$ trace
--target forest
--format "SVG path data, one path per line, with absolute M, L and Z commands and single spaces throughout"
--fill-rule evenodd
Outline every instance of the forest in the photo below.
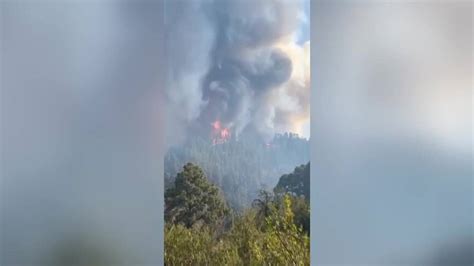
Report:
M 179 148 L 171 149 L 166 158 L 165 165 L 166 172 L 165 201 L 165 265 L 309 265 L 310 208 L 309 202 L 310 165 L 309 160 L 308 141 L 293 134 L 276 135 L 271 142 L 258 145 L 258 141 L 245 140 L 231 141 L 217 145 L 212 145 L 203 138 L 194 140 Z
M 221 189 L 229 206 L 236 211 L 249 206 L 258 195 L 261 189 L 272 190 L 276 185 L 282 175 L 289 173 L 297 166 L 307 163 L 310 159 L 309 152 L 310 141 L 292 133 L 284 134 L 277 134 L 269 141 L 265 141 L 251 134 L 243 135 L 237 139 L 233 138 L 223 144 L 213 145 L 207 137 L 197 136 L 178 146 L 172 147 L 166 155 L 164 164 L 165 172 L 165 190 L 172 185 L 177 174 L 186 163 L 190 162 L 201 167 L 209 180 Z

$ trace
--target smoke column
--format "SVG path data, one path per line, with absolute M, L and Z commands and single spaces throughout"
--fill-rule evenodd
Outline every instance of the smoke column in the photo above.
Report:
M 254 130 L 263 138 L 270 138 L 276 133 L 289 131 L 301 134 L 302 126 L 309 118 L 310 70 L 310 47 L 309 42 L 298 43 L 299 25 L 306 19 L 303 13 L 303 3 L 299 1 L 259 1 L 167 1 L 165 10 L 167 65 L 167 97 L 168 109 L 167 140 L 176 140 L 176 136 L 186 138 L 184 132 L 190 128 L 201 128 L 207 130 L 202 133 L 207 135 L 213 122 L 219 120 L 224 128 L 229 128 L 236 137 L 246 129 Z

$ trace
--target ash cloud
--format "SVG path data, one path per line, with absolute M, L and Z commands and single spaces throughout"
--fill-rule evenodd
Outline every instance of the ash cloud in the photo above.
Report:
M 218 119 L 237 136 L 246 129 L 252 129 L 265 138 L 271 138 L 274 133 L 288 131 L 299 132 L 302 122 L 309 119 L 309 42 L 302 45 L 296 43 L 301 16 L 302 2 L 296 1 L 191 1 L 170 1 L 167 5 L 167 66 L 169 70 L 167 86 L 168 104 L 168 139 L 174 139 L 178 132 L 183 132 L 190 128 L 203 130 L 207 134 L 211 123 Z

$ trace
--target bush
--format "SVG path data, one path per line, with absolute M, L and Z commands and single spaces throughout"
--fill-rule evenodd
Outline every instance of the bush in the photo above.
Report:
M 237 253 L 236 247 L 232 245 L 232 242 L 221 239 L 216 239 L 213 235 L 211 229 L 205 226 L 198 228 L 187 228 L 179 224 L 165 227 L 165 265 L 240 265 L 241 261 Z

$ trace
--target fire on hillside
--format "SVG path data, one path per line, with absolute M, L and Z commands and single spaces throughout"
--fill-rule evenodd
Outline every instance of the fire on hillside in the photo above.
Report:
M 215 120 L 211 125 L 212 125 L 211 137 L 213 145 L 222 144 L 230 140 L 231 136 L 231 133 L 230 128 L 223 126 L 219 120 Z

